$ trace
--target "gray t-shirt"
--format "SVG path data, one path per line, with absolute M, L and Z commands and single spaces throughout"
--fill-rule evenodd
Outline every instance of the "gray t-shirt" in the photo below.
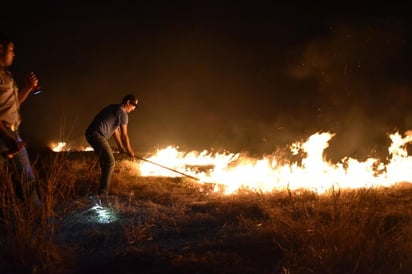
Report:
M 111 104 L 101 110 L 94 118 L 88 127 L 86 131 L 86 135 L 96 135 L 103 136 L 108 139 L 112 136 L 114 132 L 120 125 L 124 125 L 128 123 L 128 113 L 123 109 L 121 104 Z
M 17 128 L 21 121 L 21 117 L 19 111 L 20 106 L 18 98 L 18 89 L 17 85 L 9 71 L 0 68 L 0 121 L 4 121 L 9 125 Z

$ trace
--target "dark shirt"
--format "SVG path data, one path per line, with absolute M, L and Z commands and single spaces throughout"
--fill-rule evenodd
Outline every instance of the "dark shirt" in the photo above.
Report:
M 121 104 L 111 104 L 101 110 L 94 118 L 88 127 L 86 131 L 86 135 L 96 135 L 103 136 L 108 139 L 112 136 L 115 130 L 120 126 L 128 123 L 128 116 L 127 112 L 123 109 Z

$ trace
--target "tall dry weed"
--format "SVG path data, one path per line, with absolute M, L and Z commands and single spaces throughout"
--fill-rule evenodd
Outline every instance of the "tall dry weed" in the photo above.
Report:
M 60 180 L 59 175 L 61 171 L 56 164 L 54 169 L 50 169 L 46 177 L 39 177 L 35 187 L 39 195 L 41 205 L 34 203 L 32 193 L 24 180 L 17 182 L 13 181 L 10 168 L 4 160 L 0 165 L 1 172 L 0 181 L 0 210 L 1 218 L 0 227 L 2 232 L 1 239 L 2 250 L 1 256 L 5 258 L 7 263 L 4 267 L 10 271 L 21 271 L 24 273 L 53 273 L 61 261 L 61 255 L 59 250 L 52 240 L 55 233 L 57 221 L 54 211 L 56 201 L 57 183 Z M 16 184 L 21 184 L 22 196 L 16 192 Z

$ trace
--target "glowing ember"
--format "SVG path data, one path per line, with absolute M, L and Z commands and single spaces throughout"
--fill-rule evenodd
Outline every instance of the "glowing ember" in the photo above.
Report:
M 412 157 L 408 156 L 406 144 L 412 141 L 412 136 L 403 137 L 398 133 L 390 134 L 392 143 L 388 149 L 389 155 L 386 165 L 376 158 L 369 158 L 363 162 L 346 156 L 335 164 L 325 160 L 324 151 L 329 145 L 328 143 L 335 134 L 324 132 L 313 134 L 304 143 L 296 142 L 290 146 L 290 150 L 293 155 L 305 155 L 298 161 L 292 162 L 275 154 L 262 156 L 261 158 L 252 158 L 243 153 L 233 153 L 227 152 L 213 153 L 206 150 L 202 151 L 181 152 L 175 147 L 170 146 L 159 150 L 144 161 L 139 161 L 133 163 L 140 172 L 141 176 L 168 176 L 172 177 L 188 175 L 197 178 L 199 183 L 212 183 L 228 194 L 244 189 L 262 192 L 270 192 L 276 190 L 293 190 L 306 189 L 320 194 L 332 189 L 350 189 L 370 187 L 386 187 L 402 182 L 412 182 Z M 65 143 L 61 142 L 52 150 L 60 151 L 65 147 Z
M 55 152 L 60 152 L 64 151 L 67 144 L 65 143 L 67 142 L 59 142 L 56 144 L 52 144 L 51 147 L 52 145 L 52 150 Z
M 51 143 L 50 146 L 49 146 L 52 151 L 56 152 L 73 151 L 93 151 L 93 148 L 89 146 L 84 148 L 84 147 L 74 149 L 74 148 L 68 146 L 67 143 L 62 141 L 63 142 Z
M 90 146 L 89 146 L 85 148 L 84 151 L 94 151 L 94 149 Z

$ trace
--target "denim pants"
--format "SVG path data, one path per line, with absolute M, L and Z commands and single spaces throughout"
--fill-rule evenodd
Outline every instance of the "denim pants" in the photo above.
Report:
M 37 178 L 33 170 L 27 150 L 25 146 L 20 148 L 20 149 L 8 162 L 11 169 L 12 174 L 12 178 L 16 188 L 17 195 L 22 198 L 26 195 L 30 195 L 34 189 L 34 185 Z M 18 131 L 8 131 L 19 143 L 23 141 L 22 140 L 18 132 Z M 4 144 L 0 143 L 1 151 L 7 150 Z
M 103 194 L 108 192 L 109 187 L 114 168 L 115 164 L 115 160 L 109 141 L 105 137 L 97 135 L 86 135 L 87 140 L 94 150 L 98 157 L 100 165 L 101 171 L 99 194 Z

